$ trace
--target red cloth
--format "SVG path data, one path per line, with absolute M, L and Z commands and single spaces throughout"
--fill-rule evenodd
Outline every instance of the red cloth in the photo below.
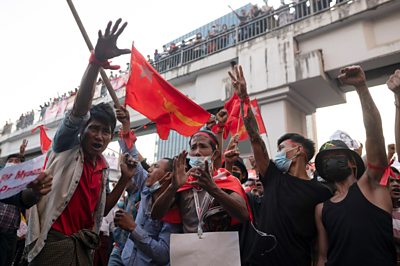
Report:
M 46 131 L 48 128 L 43 125 L 38 125 L 40 126 L 35 127 L 32 131 L 33 134 L 39 127 L 40 131 L 40 142 L 41 150 L 43 154 L 47 152 L 51 146 L 52 142 L 50 138 L 47 136 Z
M 132 47 L 131 58 L 131 73 L 126 88 L 126 96 L 125 103 L 148 118 L 156 123 L 157 131 L 161 139 L 168 139 L 169 131 L 172 129 L 185 136 L 190 136 L 196 132 L 208 121 L 210 114 L 175 88 L 160 75 L 134 47 Z
M 240 98 L 235 94 L 225 103 L 224 107 L 228 112 L 229 115 L 226 123 L 232 136 L 238 133 L 239 137 L 239 141 L 243 140 L 248 139 L 248 135 L 244 125 L 242 117 L 240 113 Z M 258 104 L 257 100 L 254 99 L 248 102 L 245 102 L 244 107 L 244 112 L 245 112 L 244 116 L 247 117 L 248 107 L 250 107 L 254 115 L 258 125 L 259 130 L 259 134 L 267 133 L 261 114 Z M 228 134 L 224 134 L 224 138 L 226 138 Z
M 167 211 L 167 212 L 161 220 L 161 221 L 173 224 L 181 224 L 181 215 L 179 209 L 176 207 Z
M 393 170 L 391 167 L 394 162 L 394 160 L 392 159 L 389 164 L 386 168 L 382 168 L 384 169 L 384 172 L 382 176 L 380 181 L 380 185 L 385 186 L 387 186 L 388 180 L 389 182 L 389 177 L 395 178 L 396 179 L 400 179 L 400 175 L 397 175 Z M 368 167 L 372 169 L 375 169 L 380 170 L 380 167 L 376 167 L 368 163 Z
M 225 190 L 229 190 L 237 193 L 245 200 L 247 208 L 250 218 L 251 222 L 253 219 L 252 214 L 247 197 L 243 188 L 239 180 L 230 173 L 230 172 L 223 168 L 220 168 L 214 175 L 213 177 L 214 181 L 218 187 Z M 179 192 L 190 189 L 194 188 L 195 187 L 189 183 L 196 180 L 196 178 L 189 176 L 187 181 L 183 186 L 179 188 L 177 192 Z M 238 224 L 239 222 L 235 219 L 232 216 L 232 224 Z
M 89 160 L 85 160 L 84 162 L 82 175 L 79 183 L 70 201 L 67 206 L 52 226 L 53 229 L 62 233 L 65 235 L 71 235 L 82 229 L 92 229 L 94 222 L 94 211 L 100 199 L 100 193 L 102 185 L 102 170 L 107 167 L 105 160 L 100 156 L 98 156 L 95 167 Z

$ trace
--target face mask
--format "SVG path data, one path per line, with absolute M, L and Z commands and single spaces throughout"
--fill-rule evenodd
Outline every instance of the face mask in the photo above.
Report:
M 9 162 L 7 162 L 4 167 L 4 168 L 12 166 L 17 165 L 17 163 Z
M 208 165 L 211 166 L 211 157 L 209 156 L 204 156 L 196 157 L 188 156 L 189 160 L 189 165 L 192 167 L 198 167 L 204 169 L 205 169 L 205 161 L 208 161 Z
M 289 160 L 286 156 L 287 151 L 285 149 L 281 149 L 283 150 L 278 151 L 274 158 L 275 165 L 276 165 L 279 170 L 286 173 L 289 169 L 291 165 L 292 161 L 292 159 L 296 157 L 297 156 L 295 156 L 290 159 Z M 293 148 L 288 150 L 289 151 L 298 148 L 296 147 Z
M 286 156 L 287 152 L 288 152 L 297 148 L 299 147 L 297 146 L 286 151 L 284 148 L 282 150 L 278 151 L 274 158 L 275 165 L 276 165 L 279 170 L 285 173 L 288 172 L 292 162 L 293 158 L 294 158 L 298 155 L 294 155 L 292 158 L 288 159 Z
M 325 177 L 325 179 L 332 181 L 339 182 L 344 180 L 352 173 L 352 169 L 348 166 L 348 160 L 347 156 L 343 155 L 337 155 L 339 156 L 332 157 L 325 160 L 324 159 L 323 166 Z
M 154 184 L 149 187 L 149 189 L 150 193 L 154 193 L 156 191 L 160 188 L 161 188 L 161 185 L 159 181 L 156 181 Z

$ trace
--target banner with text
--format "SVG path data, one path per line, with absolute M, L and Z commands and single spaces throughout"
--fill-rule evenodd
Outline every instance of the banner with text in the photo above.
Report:
M 25 189 L 28 184 L 36 179 L 41 172 L 43 171 L 43 167 L 45 162 L 46 154 L 45 154 L 38 157 L 23 163 L 7 167 L 0 170 L 0 199 L 8 198 L 16 194 Z

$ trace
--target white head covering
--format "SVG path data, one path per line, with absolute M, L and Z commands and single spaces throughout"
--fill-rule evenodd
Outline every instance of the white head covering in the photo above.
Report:
M 358 141 L 351 138 L 349 134 L 343 131 L 339 130 L 335 131 L 330 138 L 330 140 L 340 140 L 344 142 L 350 149 L 354 150 L 359 148 L 360 146 L 359 142 Z

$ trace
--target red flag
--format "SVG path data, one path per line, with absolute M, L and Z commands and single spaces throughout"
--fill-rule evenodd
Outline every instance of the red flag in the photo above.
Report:
M 232 136 L 238 133 L 240 142 L 241 141 L 249 138 L 243 122 L 242 117 L 240 113 L 240 98 L 235 94 L 225 103 L 224 108 L 227 109 L 229 116 L 226 123 L 227 123 L 230 132 Z M 257 101 L 258 100 L 254 99 L 249 102 L 250 107 L 254 115 L 258 125 L 259 130 L 259 134 L 267 133 L 266 130 Z M 245 110 L 248 108 L 244 108 Z
M 250 106 L 253 113 L 256 119 L 258 125 L 259 133 L 259 134 L 263 134 L 263 133 L 267 134 L 266 128 L 264 122 L 262 118 L 260 109 L 258 104 L 257 99 L 254 99 L 250 101 Z
M 39 127 L 40 131 L 40 142 L 41 150 L 43 154 L 47 152 L 51 146 L 52 141 L 51 140 L 47 135 L 46 132 L 47 128 L 43 125 L 42 125 L 35 127 L 32 131 L 33 134 Z
M 200 129 L 209 119 L 210 114 L 175 88 L 160 75 L 134 47 L 132 47 L 131 58 L 131 73 L 126 88 L 126 96 L 125 103 L 145 116 L 156 123 L 158 133 L 161 139 L 168 139 L 169 131 L 172 129 L 185 136 L 190 136 Z

